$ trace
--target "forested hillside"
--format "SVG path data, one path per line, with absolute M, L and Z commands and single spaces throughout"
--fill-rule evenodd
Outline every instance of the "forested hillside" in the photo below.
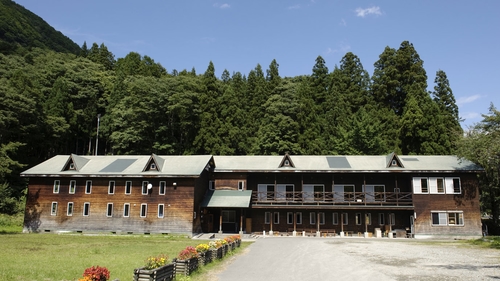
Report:
M 220 155 L 249 154 L 386 154 L 394 151 L 401 154 L 453 154 L 462 134 L 457 106 L 448 80 L 444 71 L 435 72 L 435 84 L 428 87 L 423 61 L 411 43 L 404 40 L 398 48 L 386 47 L 374 65 L 374 72 L 370 76 L 355 53 L 347 53 L 333 70 L 327 69 L 325 60 L 319 55 L 311 64 L 311 72 L 298 77 L 280 77 L 278 61 L 272 60 L 266 69 L 257 63 L 254 69 L 231 73 L 225 69 L 220 77 L 215 76 L 215 63 L 207 62 L 207 69 L 198 74 L 196 70 L 168 71 L 151 57 L 133 52 L 117 60 L 104 44 L 93 43 L 89 49 L 86 43 L 79 47 L 47 24 L 40 18 L 9 0 L 0 0 L 0 39 L 3 50 L 0 55 L 0 198 L 19 198 L 26 185 L 18 176 L 21 171 L 57 154 L 215 154 Z M 0 200 L 0 212 L 12 209 L 11 203 Z
M 80 49 L 78 45 L 60 32 L 56 30 L 48 24 L 40 17 L 27 10 L 22 6 L 10 0 L 0 0 L 0 53 L 4 54 L 20 52 L 19 47 L 22 49 L 36 47 L 49 49 L 60 52 L 78 53 Z

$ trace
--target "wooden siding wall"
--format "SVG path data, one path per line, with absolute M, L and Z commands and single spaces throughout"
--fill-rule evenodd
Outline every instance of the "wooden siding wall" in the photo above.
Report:
M 185 179 L 135 178 L 131 179 L 121 178 L 85 178 L 31 178 L 29 187 L 25 218 L 25 231 L 99 231 L 145 233 L 192 233 L 194 203 L 193 203 L 195 179 Z M 151 194 L 142 195 L 142 181 L 149 181 L 153 186 Z M 125 183 L 128 179 L 132 181 L 132 191 L 130 195 L 125 194 Z M 166 188 L 165 195 L 159 195 L 159 181 L 166 181 Z M 69 186 L 70 180 L 76 180 L 77 186 L 74 194 L 69 194 Z M 110 180 L 115 180 L 115 194 L 108 194 L 108 185 Z M 90 216 L 83 216 L 84 202 L 90 202 Z M 92 180 L 92 187 L 91 194 L 85 194 L 85 185 L 87 180 Z M 107 203 L 113 203 L 113 212 L 112 217 L 106 217 Z M 124 203 L 130 203 L 130 212 L 129 217 L 123 217 Z M 74 203 L 73 216 L 67 216 L 67 207 L 69 201 Z M 51 216 L 51 205 L 53 201 L 58 203 L 57 215 Z M 147 217 L 140 217 L 141 204 L 147 204 Z M 58 194 L 53 193 L 54 180 L 60 180 L 60 189 Z M 164 204 L 164 218 L 158 218 L 158 204 Z
M 247 183 L 246 178 L 246 174 L 240 173 L 218 173 L 211 179 L 215 181 L 215 189 L 218 190 L 238 190 L 238 185 L 240 181 L 244 181 L 244 187 L 245 191 L 247 189 L 246 184 Z
M 416 216 L 415 225 L 416 233 L 420 235 L 425 235 L 438 236 L 443 235 L 448 236 L 451 234 L 459 236 L 481 236 L 482 234 L 479 199 L 479 190 L 476 175 L 472 174 L 461 174 L 460 177 L 462 192 L 461 194 L 415 194 L 413 198 Z M 432 226 L 431 211 L 463 211 L 464 221 L 464 226 Z M 435 175 L 418 175 L 423 177 L 430 176 L 437 176 Z

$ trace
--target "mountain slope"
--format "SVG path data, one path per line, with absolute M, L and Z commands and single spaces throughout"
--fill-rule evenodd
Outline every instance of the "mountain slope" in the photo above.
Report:
M 25 48 L 36 47 L 53 50 L 59 52 L 65 52 L 78 54 L 80 47 L 70 39 L 52 27 L 40 17 L 26 9 L 22 6 L 10 0 L 0 0 L 0 53 L 12 53 L 19 45 Z

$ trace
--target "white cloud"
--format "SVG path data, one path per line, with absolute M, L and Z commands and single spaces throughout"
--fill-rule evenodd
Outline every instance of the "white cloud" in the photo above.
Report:
M 289 6 L 287 9 L 291 10 L 294 9 L 300 9 L 300 5 L 299 4 L 295 4 L 297 5 Z
M 380 7 L 376 6 L 372 6 L 374 7 L 366 8 L 367 9 L 357 8 L 355 11 L 357 16 L 360 17 L 364 17 L 371 14 L 376 15 L 382 15 L 382 13 L 380 9 Z
M 461 105 L 473 102 L 481 97 L 480 95 L 476 94 L 471 96 L 461 97 L 457 99 L 457 105 Z
M 226 3 L 222 4 L 218 3 L 213 4 L 214 7 L 222 9 L 226 9 L 230 8 L 230 5 Z

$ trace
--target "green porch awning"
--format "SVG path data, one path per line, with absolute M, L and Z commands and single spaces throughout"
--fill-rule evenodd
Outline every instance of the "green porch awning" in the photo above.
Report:
M 242 191 L 236 190 L 214 190 L 208 192 L 203 201 L 200 207 L 219 208 L 249 208 L 252 192 L 251 190 L 246 190 Z

